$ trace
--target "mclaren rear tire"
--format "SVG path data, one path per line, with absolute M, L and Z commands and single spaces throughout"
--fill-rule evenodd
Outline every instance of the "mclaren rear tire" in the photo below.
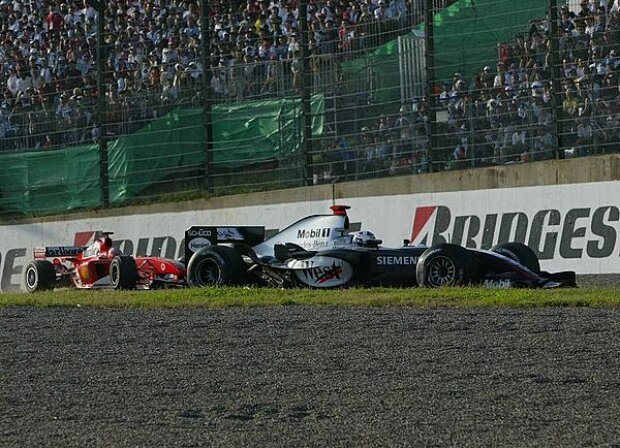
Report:
M 247 283 L 247 267 L 241 255 L 232 248 L 225 246 L 209 246 L 198 251 L 191 256 L 187 269 L 187 274 L 188 284 L 192 287 L 201 287 L 231 285 L 239 285 Z
M 498 245 L 492 248 L 491 251 L 507 257 L 521 264 L 531 271 L 538 274 L 541 272 L 539 261 L 533 250 L 523 243 L 512 242 Z
M 456 245 L 450 244 L 440 244 L 426 250 L 421 256 L 416 265 L 416 279 L 419 286 L 432 288 L 464 286 L 470 284 L 476 271 L 471 263 L 475 263 L 468 254 L 466 249 Z
M 27 292 L 31 293 L 39 291 L 52 290 L 56 284 L 56 271 L 53 263 L 47 260 L 34 260 L 27 265 L 25 272 L 25 285 Z
M 110 265 L 109 274 L 112 287 L 117 290 L 130 290 L 135 289 L 138 278 L 138 269 L 134 258 L 130 256 L 122 255 L 113 258 Z

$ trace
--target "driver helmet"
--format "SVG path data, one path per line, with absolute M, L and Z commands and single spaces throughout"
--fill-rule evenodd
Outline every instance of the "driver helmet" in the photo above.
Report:
M 108 252 L 108 257 L 113 258 L 116 256 L 120 256 L 124 254 L 122 252 L 120 249 L 116 248 L 111 248 Z
M 365 230 L 366 231 L 361 231 L 354 233 L 352 239 L 352 243 L 360 246 L 367 247 L 377 247 L 382 241 L 376 238 L 373 232 Z

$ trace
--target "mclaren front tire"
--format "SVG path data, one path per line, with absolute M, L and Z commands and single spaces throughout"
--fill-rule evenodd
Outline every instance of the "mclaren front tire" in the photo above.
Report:
M 537 274 L 541 272 L 540 264 L 538 258 L 532 249 L 522 243 L 512 242 L 498 245 L 492 248 L 491 251 L 507 257 L 521 264 L 531 271 Z
M 476 261 L 472 260 L 466 250 L 460 246 L 449 244 L 441 244 L 426 250 L 421 256 L 416 266 L 416 279 L 419 286 L 432 288 L 464 286 L 470 284 L 475 278 L 475 274 L 477 271 L 473 265 Z

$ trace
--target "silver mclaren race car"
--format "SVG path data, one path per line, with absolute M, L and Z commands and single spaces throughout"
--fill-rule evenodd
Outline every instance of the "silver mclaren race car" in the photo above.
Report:
M 402 247 L 388 248 L 370 231 L 351 232 L 347 212 L 348 206 L 333 205 L 331 214 L 308 216 L 290 225 L 269 238 L 265 238 L 265 228 L 261 226 L 193 226 L 185 232 L 185 251 L 188 285 L 193 286 L 234 285 L 251 284 L 290 287 L 332 288 L 354 286 L 393 286 L 397 287 L 418 286 L 432 287 L 477 285 L 500 288 L 519 287 L 548 288 L 576 286 L 575 272 L 542 272 L 536 254 L 526 245 L 516 242 L 508 242 L 487 250 L 471 249 L 452 244 L 441 244 L 433 247 L 413 246 L 405 240 Z

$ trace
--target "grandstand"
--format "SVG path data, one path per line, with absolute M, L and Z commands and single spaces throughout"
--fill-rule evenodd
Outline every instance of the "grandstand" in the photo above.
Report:
M 476 167 L 532 162 L 554 158 L 577 157 L 616 152 L 620 136 L 620 14 L 617 1 L 503 0 L 328 0 L 311 1 L 229 0 L 114 0 L 104 2 L 102 14 L 95 9 L 99 2 L 60 0 L 0 0 L 0 158 L 4 168 L 0 176 L 0 215 L 32 216 L 135 202 L 221 194 Z

